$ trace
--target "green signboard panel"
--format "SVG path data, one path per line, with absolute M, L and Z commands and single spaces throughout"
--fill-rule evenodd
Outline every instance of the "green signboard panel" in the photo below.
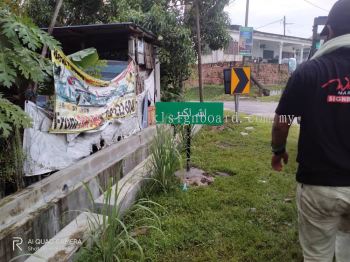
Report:
M 197 102 L 156 102 L 156 120 L 157 124 L 177 124 L 184 125 L 195 124 L 217 126 L 223 125 L 224 117 L 224 107 L 223 103 L 217 102 L 205 102 L 201 103 Z

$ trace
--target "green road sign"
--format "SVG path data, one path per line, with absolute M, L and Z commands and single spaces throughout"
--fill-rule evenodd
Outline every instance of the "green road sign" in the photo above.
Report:
M 156 102 L 156 124 L 178 124 L 183 125 L 198 124 L 203 125 L 218 126 L 223 125 L 224 117 L 224 108 L 223 103 L 217 102 L 205 102 L 201 103 L 197 102 Z

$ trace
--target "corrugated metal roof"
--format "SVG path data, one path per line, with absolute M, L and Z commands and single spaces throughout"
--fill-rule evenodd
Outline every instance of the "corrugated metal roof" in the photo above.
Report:
M 52 33 L 54 37 L 61 38 L 67 36 L 86 36 L 108 34 L 134 34 L 141 35 L 145 38 L 154 43 L 158 43 L 157 37 L 155 34 L 135 24 L 130 22 L 120 23 L 100 24 L 78 25 L 65 26 L 59 27 L 54 27 L 53 33 Z M 48 30 L 45 27 L 44 30 Z

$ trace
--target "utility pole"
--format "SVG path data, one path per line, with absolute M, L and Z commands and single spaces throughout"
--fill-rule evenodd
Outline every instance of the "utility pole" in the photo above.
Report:
M 249 0 L 246 0 L 246 10 L 245 23 L 245 27 L 248 27 L 249 19 L 249 7 L 250 5 Z M 264 92 L 265 89 L 264 88 L 254 76 L 252 73 L 251 78 L 251 80 Z M 243 56 L 243 67 L 245 63 L 245 56 Z
M 200 102 L 202 102 L 204 101 L 203 96 L 203 87 L 202 72 L 202 68 L 201 45 L 200 18 L 199 4 L 199 0 L 196 0 L 195 4 L 196 18 L 196 25 L 197 43 L 198 62 L 198 73 L 199 83 L 198 81 L 199 87 L 199 92 Z
M 249 17 L 249 0 L 246 0 L 246 8 L 245 23 L 245 27 L 249 26 L 248 25 Z
M 292 25 L 294 23 L 287 23 L 286 16 L 284 16 L 283 19 L 283 24 L 284 32 L 284 36 L 286 36 L 286 28 L 288 25 Z
M 239 113 L 239 102 L 240 96 L 239 94 L 235 94 L 234 96 L 235 106 L 235 121 L 236 123 L 240 123 L 239 116 L 238 111 Z M 249 0 L 246 0 L 246 6 L 245 23 L 245 27 L 248 27 L 249 17 L 249 4 L 250 6 Z M 246 56 L 243 56 L 243 62 L 242 60 L 243 67 L 245 64 Z
M 249 17 L 249 6 L 250 4 L 249 0 L 246 0 L 246 7 L 245 22 L 245 27 L 248 27 Z M 244 67 L 246 57 L 244 55 L 243 58 L 243 65 Z

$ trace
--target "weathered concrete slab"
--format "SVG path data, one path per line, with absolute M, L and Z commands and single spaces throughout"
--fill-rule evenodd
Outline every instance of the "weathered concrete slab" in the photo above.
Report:
M 62 262 L 71 261 L 73 255 L 88 237 L 90 232 L 94 231 L 98 226 L 102 225 L 103 217 L 104 216 L 92 213 L 84 212 L 78 216 L 70 223 L 59 232 L 58 234 L 48 241 L 44 245 L 25 261 L 28 262 L 40 262 L 49 261 Z
M 120 212 L 121 216 L 128 208 L 130 208 L 135 201 L 138 193 L 143 183 L 147 178 L 151 176 L 151 161 L 153 160 L 153 156 L 151 155 L 148 157 L 138 165 L 124 177 L 115 185 L 112 187 L 110 200 L 106 200 L 106 195 L 104 194 L 95 200 L 95 204 L 96 212 L 108 212 L 106 206 L 109 205 L 109 209 L 112 209 L 115 205 L 120 207 Z
M 96 229 L 97 226 L 102 224 L 103 215 L 94 213 L 82 213 L 58 233 L 28 259 L 25 262 L 55 261 L 59 262 L 68 261 L 73 261 L 73 255 L 87 238 L 89 231 Z M 112 188 L 111 198 L 109 202 L 109 206 L 106 205 L 105 195 L 100 196 L 95 202 L 96 211 L 101 213 L 104 212 L 105 217 L 107 212 L 112 209 L 114 205 L 120 206 L 120 214 L 122 215 L 127 209 L 131 207 L 135 200 L 139 191 L 143 181 L 150 175 L 150 165 L 152 160 L 152 156 L 149 156 L 125 176 L 115 185 Z M 118 199 L 115 200 L 116 190 L 118 190 Z
M 156 133 L 156 127 L 150 127 L 120 142 L 102 150 L 93 155 L 82 160 L 73 166 L 66 168 L 39 182 L 30 186 L 23 190 L 0 201 L 0 261 L 9 261 L 11 258 L 28 252 L 25 246 L 29 239 L 50 239 L 58 233 L 61 229 L 75 218 L 78 214 L 73 210 L 84 210 L 87 208 L 91 208 L 92 204 L 86 189 L 84 183 L 90 188 L 93 199 L 98 198 L 102 193 L 99 189 L 106 190 L 106 186 L 111 178 L 115 183 L 121 177 L 138 164 L 148 155 L 148 147 Z M 23 241 L 23 250 L 13 249 L 13 237 L 21 237 Z M 22 261 L 25 259 L 19 259 L 16 261 Z M 40 242 L 38 247 L 43 246 Z
M 18 255 L 32 253 L 33 250 L 28 253 L 28 240 L 35 240 L 43 241 L 60 237 L 65 238 L 72 235 L 79 236 L 79 226 L 74 226 L 75 218 L 81 213 L 74 210 L 92 209 L 92 204 L 84 184 L 88 187 L 97 207 L 95 211 L 101 211 L 104 204 L 104 196 L 101 196 L 100 187 L 104 192 L 109 184 L 118 182 L 119 195 L 117 201 L 113 197 L 109 202 L 111 207 L 115 201 L 121 208 L 121 214 L 133 204 L 144 179 L 149 176 L 151 156 L 147 157 L 149 153 L 148 147 L 156 133 L 156 128 L 152 127 L 119 143 L 97 153 L 81 161 L 74 166 L 58 172 L 46 179 L 25 189 L 17 194 L 4 199 L 0 203 L 0 261 L 7 261 Z M 39 243 L 31 247 L 41 254 L 44 254 L 48 261 L 60 261 L 59 258 L 65 258 L 61 261 L 71 261 L 73 253 L 77 250 L 77 245 L 59 246 L 52 247 L 50 243 Z M 23 250 L 16 249 L 13 245 L 13 237 L 21 237 Z M 26 257 L 21 257 L 15 261 L 24 261 Z M 201 126 L 196 126 L 194 132 L 198 132 Z M 82 222 L 84 225 L 84 218 L 80 218 Z M 118 189 L 114 186 L 114 192 Z

